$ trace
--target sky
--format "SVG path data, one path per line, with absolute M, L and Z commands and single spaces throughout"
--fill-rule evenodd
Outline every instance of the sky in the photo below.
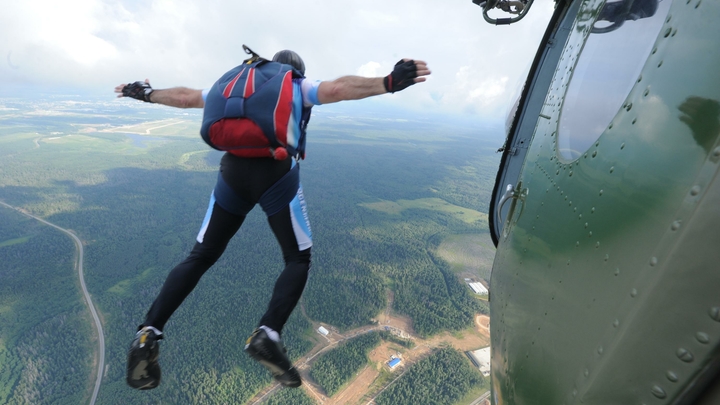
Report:
M 407 109 L 466 115 L 502 123 L 524 80 L 554 7 L 554 0 L 536 0 L 526 18 L 511 26 L 493 26 L 483 21 L 481 8 L 467 0 L 168 0 L 0 0 L 0 87 L 72 88 L 81 91 L 108 92 L 109 97 L 117 84 L 148 78 L 155 89 L 179 86 L 207 88 L 224 73 L 245 59 L 242 43 L 268 59 L 280 49 L 292 49 L 301 55 L 306 65 L 306 75 L 311 79 L 331 80 L 344 75 L 386 76 L 399 59 L 406 57 L 426 61 L 433 73 L 427 81 L 375 102 Z

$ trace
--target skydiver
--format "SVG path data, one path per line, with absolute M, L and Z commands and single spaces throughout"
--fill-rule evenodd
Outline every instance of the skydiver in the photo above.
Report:
M 299 387 L 301 383 L 300 375 L 288 358 L 281 337 L 283 327 L 301 297 L 309 274 L 312 240 L 305 202 L 298 177 L 295 183 L 283 181 L 293 168 L 299 177 L 297 155 L 280 161 L 274 157 L 256 158 L 244 158 L 226 152 L 221 159 L 218 180 L 194 247 L 188 257 L 172 269 L 134 338 L 129 349 L 126 382 L 133 388 L 143 390 L 158 387 L 161 378 L 158 341 L 163 339 L 163 330 L 166 322 L 198 283 L 202 275 L 219 259 L 230 240 L 239 229 L 249 211 L 259 202 L 268 215 L 268 222 L 280 245 L 285 263 L 284 269 L 277 279 L 267 310 L 248 339 L 245 350 L 250 356 L 270 370 L 276 380 L 287 387 Z M 392 72 L 384 77 L 369 78 L 356 76 L 344 76 L 332 81 L 315 81 L 300 77 L 292 80 L 293 97 L 292 111 L 304 109 L 308 111 L 313 106 L 348 100 L 356 100 L 402 90 L 416 83 L 423 82 L 431 72 L 424 61 L 404 59 L 396 64 Z M 199 90 L 182 87 L 154 90 L 147 79 L 144 81 L 118 85 L 115 90 L 119 97 L 129 97 L 143 101 L 181 108 L 205 108 L 209 90 Z M 288 49 L 275 54 L 272 61 L 290 65 L 304 76 L 305 66 L 299 55 Z M 268 191 L 286 191 L 292 201 L 282 203 L 277 212 L 270 214 L 266 205 L 278 204 L 279 200 L 268 201 L 268 194 L 277 195 Z M 299 131 L 302 135 L 295 146 L 302 157 L 305 131 Z

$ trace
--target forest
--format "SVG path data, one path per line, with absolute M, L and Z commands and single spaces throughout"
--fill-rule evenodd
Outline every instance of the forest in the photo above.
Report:
M 446 347 L 438 350 L 428 357 L 415 364 L 394 384 L 376 398 L 377 405 L 412 405 L 416 404 L 437 405 L 455 404 L 471 390 L 480 385 L 490 386 L 483 378 L 479 371 L 473 368 L 469 363 L 464 361 L 464 356 L 452 348 Z
M 325 391 L 328 396 L 332 396 L 360 370 L 368 361 L 368 353 L 380 343 L 381 340 L 379 332 L 372 332 L 358 336 L 343 344 L 319 358 L 313 365 L 310 375 Z
M 135 392 L 124 385 L 125 359 L 129 343 L 168 273 L 192 248 L 216 178 L 220 153 L 209 149 L 198 137 L 199 114 L 131 102 L 4 99 L 2 103 L 10 108 L 0 111 L 0 200 L 75 232 L 85 246 L 85 281 L 103 321 L 106 348 L 104 376 L 97 404 L 151 403 L 156 404 L 245 403 L 273 381 L 269 373 L 243 353 L 244 344 L 266 307 L 276 277 L 282 269 L 281 252 L 260 209 L 253 210 L 225 252 L 167 324 L 161 346 L 162 384 L 157 390 Z M 411 319 L 415 333 L 422 337 L 469 328 L 474 313 L 487 313 L 486 303 L 475 299 L 465 284 L 435 252 L 446 236 L 487 233 L 486 220 L 467 222 L 460 209 L 471 210 L 484 219 L 499 157 L 494 152 L 500 142 L 476 127 L 424 119 L 393 121 L 361 116 L 350 122 L 336 119 L 329 113 L 315 117 L 309 128 L 307 159 L 299 164 L 313 232 L 313 266 L 303 299 L 282 333 L 291 359 L 298 359 L 316 344 L 307 336 L 313 322 L 322 322 L 343 331 L 366 325 L 389 305 L 388 293 L 395 295 L 391 310 Z M 68 236 L 0 205 L 0 365 L 0 404 L 75 404 L 88 402 L 93 385 L 97 338 L 74 271 L 75 247 Z M 408 208 L 396 213 L 373 209 L 371 203 L 424 200 L 437 197 L 448 204 L 442 209 Z M 343 385 L 346 372 L 317 362 L 312 371 L 328 392 Z M 303 392 L 280 391 L 266 403 L 313 403 Z M 363 353 L 367 347 L 355 342 L 354 352 Z M 55 113 L 46 115 L 30 114 L 38 109 Z
M 4 243 L 0 244 L 0 251 L 2 255 L 2 276 L 0 284 L 0 322 L 2 333 L 0 337 L 0 404 L 35 403 L 81 403 L 89 383 L 88 378 L 95 342 L 92 338 L 91 321 L 86 311 L 74 271 L 74 246 L 72 241 L 60 232 L 18 215 L 10 215 L 6 208 L 0 207 L 0 234 Z

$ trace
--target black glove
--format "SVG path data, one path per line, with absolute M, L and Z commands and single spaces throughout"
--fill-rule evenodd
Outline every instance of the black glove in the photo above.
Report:
M 394 66 L 393 72 L 384 78 L 384 86 L 387 91 L 393 93 L 404 89 L 416 83 L 412 80 L 417 77 L 417 69 L 414 60 L 405 61 L 401 60 Z
M 144 82 L 140 81 L 136 81 L 136 82 L 128 84 L 122 89 L 122 95 L 125 97 L 130 97 L 139 100 L 147 102 L 153 102 L 150 100 L 150 96 L 153 90 L 149 83 Z

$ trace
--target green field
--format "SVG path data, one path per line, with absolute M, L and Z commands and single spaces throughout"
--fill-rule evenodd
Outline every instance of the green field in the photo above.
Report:
M 434 211 L 452 216 L 456 219 L 469 224 L 483 221 L 487 224 L 487 215 L 474 210 L 461 207 L 447 202 L 439 198 L 421 198 L 423 199 L 411 200 L 383 201 L 372 203 L 359 203 L 360 206 L 379 211 L 393 215 L 399 215 L 405 210 L 418 209 Z
M 485 234 L 451 235 L 444 239 L 438 248 L 438 255 L 453 266 L 454 271 L 471 276 L 475 276 L 489 281 L 495 249 L 489 233 Z
M 4 241 L 0 242 L 0 247 L 10 246 L 12 245 L 26 243 L 31 238 L 28 236 L 25 237 L 17 238 Z
M 282 257 L 261 209 L 253 210 L 216 265 L 211 269 L 166 326 L 162 348 L 163 384 L 148 393 L 130 390 L 124 382 L 126 348 L 170 269 L 189 253 L 204 215 L 221 154 L 208 148 L 198 136 L 201 111 L 185 111 L 126 101 L 94 100 L 89 101 L 0 99 L 0 138 L 0 200 L 75 232 L 85 246 L 85 280 L 104 324 L 107 362 L 97 404 L 243 404 L 273 381 L 268 373 L 240 350 L 265 308 L 273 284 L 282 267 Z M 296 310 L 282 334 L 292 359 L 300 357 L 314 345 L 307 337 L 313 322 L 322 322 L 343 331 L 365 325 L 387 307 L 387 290 L 394 292 L 393 312 L 412 318 L 414 331 L 424 338 L 441 332 L 464 330 L 472 324 L 472 315 L 488 308 L 470 295 L 458 266 L 474 266 L 481 277 L 495 249 L 487 240 L 487 207 L 499 157 L 495 152 L 501 141 L 470 125 L 424 118 L 381 119 L 365 116 L 350 118 L 326 112 L 314 116 L 309 128 L 307 159 L 301 163 L 302 181 L 313 231 L 313 268 L 302 302 L 306 315 Z M 89 401 L 97 340 L 74 270 L 75 246 L 65 234 L 0 205 L 0 365 L 0 404 L 77 404 Z M 270 403 L 311 403 L 311 399 L 299 394 L 274 394 Z

